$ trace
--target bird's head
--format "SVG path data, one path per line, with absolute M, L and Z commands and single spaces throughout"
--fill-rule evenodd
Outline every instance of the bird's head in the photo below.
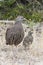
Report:
M 33 29 L 30 29 L 29 33 L 28 31 L 28 35 L 32 35 L 33 33 Z
M 22 23 L 27 20 L 22 16 L 18 16 L 15 20 L 17 22 L 22 22 Z

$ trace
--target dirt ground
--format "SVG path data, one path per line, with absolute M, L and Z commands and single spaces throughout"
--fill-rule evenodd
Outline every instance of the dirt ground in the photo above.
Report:
M 22 42 L 17 46 L 19 47 L 15 47 L 13 44 L 12 46 L 6 45 L 5 35 L 7 27 L 10 25 L 8 24 L 4 25 L 6 24 L 0 24 L 0 65 L 43 65 L 43 25 L 41 29 L 42 29 L 41 32 L 42 33 L 38 35 L 40 36 L 37 35 L 38 33 L 37 34 L 34 28 L 33 26 L 33 30 L 34 29 L 33 32 L 33 42 L 31 46 L 30 45 L 30 49 L 25 51 L 23 46 L 23 42 Z M 26 31 L 25 36 L 27 33 Z M 26 27 L 25 25 L 24 27 Z

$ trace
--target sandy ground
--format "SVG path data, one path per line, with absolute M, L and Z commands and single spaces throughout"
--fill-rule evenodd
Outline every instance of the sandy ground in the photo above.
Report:
M 5 35 L 7 27 L 10 26 L 8 24 L 4 25 L 5 24 L 0 24 L 0 65 L 43 65 L 43 26 L 42 29 L 41 35 L 40 33 L 39 36 L 37 36 L 38 32 L 37 35 L 35 30 L 34 28 L 33 35 L 33 42 L 31 46 L 30 45 L 30 49 L 25 51 L 24 49 L 23 42 L 22 42 L 17 46 L 19 47 L 15 47 L 13 44 L 12 46 L 6 45 Z M 27 34 L 28 29 L 25 34 L 26 36 Z M 25 28 L 27 27 L 25 26 L 24 26 Z

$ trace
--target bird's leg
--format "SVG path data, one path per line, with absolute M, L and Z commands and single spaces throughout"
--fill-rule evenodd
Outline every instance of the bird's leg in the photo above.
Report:
M 10 45 L 10 48 L 12 52 L 13 50 L 13 45 Z

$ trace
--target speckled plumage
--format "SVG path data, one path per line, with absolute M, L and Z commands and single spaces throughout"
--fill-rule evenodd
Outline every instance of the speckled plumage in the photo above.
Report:
M 23 44 L 26 50 L 27 46 L 29 48 L 30 44 L 32 44 L 33 40 L 32 32 L 30 31 L 29 30 L 28 34 L 24 39 Z
M 15 26 L 11 26 L 13 27 L 7 29 L 6 34 L 6 44 L 9 45 L 13 45 L 13 43 L 16 47 L 19 43 L 20 45 L 20 43 L 23 39 L 24 35 L 24 32 L 22 24 L 20 21 L 18 21 L 13 25 Z

